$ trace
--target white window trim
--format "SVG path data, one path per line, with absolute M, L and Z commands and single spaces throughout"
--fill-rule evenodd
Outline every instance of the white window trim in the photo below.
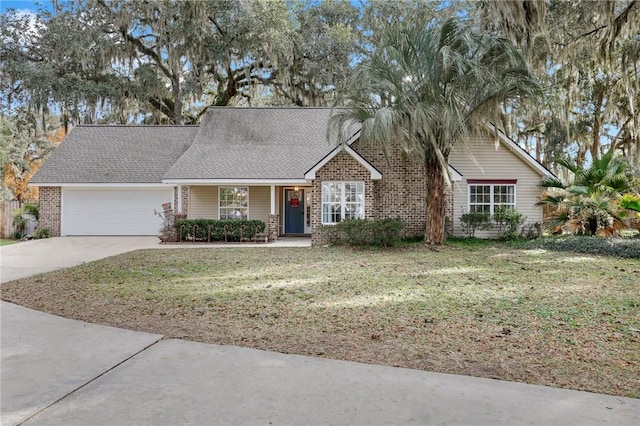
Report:
M 366 187 L 364 181 L 323 181 L 321 183 L 320 206 L 321 224 L 330 226 L 335 225 L 340 222 L 324 222 L 324 199 L 323 186 L 325 183 L 334 184 L 339 184 L 341 192 L 341 202 L 342 221 L 344 221 L 344 212 L 346 203 L 345 190 L 346 184 L 361 184 L 363 189 L 363 194 L 364 198 L 362 204 L 362 211 L 363 217 L 359 219 L 363 219 L 367 216 L 365 215 L 366 209 Z
M 221 217 L 221 207 L 220 203 L 221 199 L 221 190 L 224 189 L 229 189 L 233 188 L 246 189 L 247 197 L 247 216 L 246 220 L 250 220 L 250 197 L 249 188 L 251 187 L 245 186 L 219 186 L 218 189 L 218 199 L 217 203 L 218 211 L 218 220 L 222 220 Z
M 496 203 L 495 205 L 494 201 L 494 188 L 497 186 L 511 186 L 514 188 L 513 197 L 514 201 L 513 204 L 513 208 L 516 209 L 517 203 L 517 183 L 494 183 L 489 182 L 485 183 L 479 183 L 467 184 L 467 211 L 471 213 L 471 187 L 480 186 L 490 186 L 490 214 L 494 215 Z M 482 203 L 476 203 L 473 205 L 479 205 Z M 483 202 L 482 205 L 486 205 Z

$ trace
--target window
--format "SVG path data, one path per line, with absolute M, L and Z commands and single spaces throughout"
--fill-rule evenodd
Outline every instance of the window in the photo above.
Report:
M 249 196 L 248 187 L 219 187 L 219 220 L 248 219 Z
M 515 180 L 512 184 L 510 180 L 509 183 L 469 183 L 469 212 L 485 212 L 493 215 L 496 207 L 501 206 L 515 210 Z
M 334 224 L 343 220 L 354 219 L 364 219 L 364 182 L 322 182 L 322 224 Z

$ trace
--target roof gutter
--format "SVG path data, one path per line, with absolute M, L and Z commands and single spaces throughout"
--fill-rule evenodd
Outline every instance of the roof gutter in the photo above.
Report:
M 305 179 L 238 179 L 228 178 L 230 179 L 163 179 L 162 184 L 185 185 L 245 185 L 258 186 L 281 185 L 308 185 L 312 181 Z

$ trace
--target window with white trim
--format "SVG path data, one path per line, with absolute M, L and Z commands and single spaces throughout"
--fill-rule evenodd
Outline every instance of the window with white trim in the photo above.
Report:
M 493 184 L 488 183 L 484 184 L 468 184 L 469 202 L 469 213 L 482 212 L 494 214 L 496 207 L 501 206 L 511 209 L 515 209 L 516 201 L 516 197 L 515 184 Z
M 248 187 L 219 187 L 219 219 L 223 220 L 248 219 L 249 205 L 249 192 Z
M 355 219 L 364 219 L 364 182 L 344 182 L 326 181 L 322 183 L 322 224 L 334 224 L 344 220 Z

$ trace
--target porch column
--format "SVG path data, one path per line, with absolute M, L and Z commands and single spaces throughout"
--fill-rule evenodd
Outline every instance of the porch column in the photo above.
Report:
M 183 199 L 182 189 L 182 185 L 178 185 L 177 187 L 178 195 L 177 200 L 177 204 L 176 213 L 182 213 Z
M 270 202 L 271 200 L 270 209 L 270 214 L 275 216 L 276 212 L 276 189 L 275 185 L 271 185 L 270 188 Z
M 276 186 L 271 184 L 270 189 L 270 214 L 268 219 L 267 230 L 268 239 L 271 241 L 274 241 L 278 239 L 279 231 L 279 216 L 276 209 Z

